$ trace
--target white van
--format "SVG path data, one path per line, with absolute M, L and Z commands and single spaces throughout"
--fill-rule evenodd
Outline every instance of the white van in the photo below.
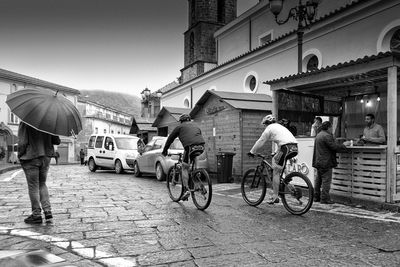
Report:
M 141 141 L 139 137 L 128 135 L 99 134 L 98 134 L 91 136 L 88 143 L 87 156 L 89 170 L 94 172 L 98 169 L 115 169 L 116 174 L 122 173 L 126 170 L 133 170 L 135 161 L 138 154 L 138 145 Z

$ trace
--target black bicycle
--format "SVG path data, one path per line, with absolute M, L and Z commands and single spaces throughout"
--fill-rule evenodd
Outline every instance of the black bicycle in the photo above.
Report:
M 292 172 L 286 175 L 283 169 L 280 175 L 279 196 L 281 197 L 283 204 L 287 211 L 295 215 L 301 215 L 307 212 L 312 206 L 314 195 L 314 190 L 312 184 L 306 175 L 299 172 Z M 246 203 L 252 206 L 256 206 L 262 203 L 267 194 L 270 198 L 273 194 L 272 183 L 273 179 L 272 174 L 273 169 L 270 163 L 266 159 L 266 155 L 256 154 L 254 155 L 262 159 L 261 160 L 260 164 L 255 168 L 250 169 L 245 172 L 241 184 L 241 190 L 242 196 Z
M 197 209 L 201 210 L 205 210 L 210 205 L 212 197 L 212 183 L 208 173 L 205 169 L 195 169 L 195 161 L 189 161 L 189 178 L 188 182 L 189 188 L 191 195 L 192 200 Z M 184 191 L 182 176 L 182 152 L 177 154 L 169 154 L 169 156 L 174 155 L 178 155 L 179 159 L 169 171 L 167 177 L 167 186 L 170 198 L 176 202 L 180 201 L 183 195 Z

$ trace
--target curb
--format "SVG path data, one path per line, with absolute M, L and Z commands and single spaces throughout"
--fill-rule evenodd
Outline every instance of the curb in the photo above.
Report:
M 381 203 L 368 200 L 364 200 L 351 198 L 348 197 L 331 194 L 333 200 L 338 203 L 345 205 L 364 209 L 374 211 L 383 211 L 400 212 L 400 203 Z
M 2 169 L 0 169 L 0 174 L 2 174 L 6 172 L 12 171 L 13 170 L 22 169 L 21 165 L 19 164 L 15 166 L 9 166 Z

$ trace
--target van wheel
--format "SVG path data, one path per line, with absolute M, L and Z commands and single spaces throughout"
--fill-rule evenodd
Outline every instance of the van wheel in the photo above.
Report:
M 117 174 L 121 174 L 125 172 L 124 171 L 122 164 L 120 160 L 116 160 L 115 165 L 115 171 Z
M 91 172 L 95 172 L 97 169 L 97 164 L 96 166 L 95 162 L 93 158 L 90 158 L 88 163 L 88 167 Z
M 141 173 L 137 162 L 135 160 L 134 167 L 134 176 L 139 177 L 141 176 Z
M 166 175 L 163 170 L 162 165 L 158 162 L 156 165 L 155 169 L 156 179 L 159 181 L 164 181 L 166 176 Z

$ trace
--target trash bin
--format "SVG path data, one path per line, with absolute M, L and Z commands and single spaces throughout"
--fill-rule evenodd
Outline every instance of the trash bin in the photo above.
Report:
M 232 174 L 232 167 L 233 157 L 236 153 L 228 152 L 221 152 L 216 155 L 217 157 L 217 182 L 220 183 L 228 183 L 233 181 Z

